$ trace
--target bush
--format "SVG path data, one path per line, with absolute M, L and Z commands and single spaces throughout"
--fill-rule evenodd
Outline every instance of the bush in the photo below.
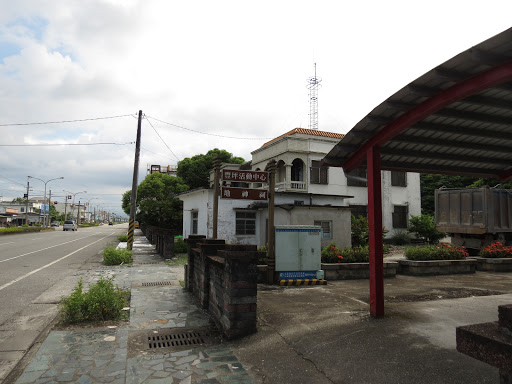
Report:
M 505 258 L 512 257 L 512 246 L 506 246 L 500 242 L 496 242 L 480 250 L 479 255 L 486 258 Z
M 413 234 L 417 237 L 422 238 L 429 244 L 437 244 L 440 240 L 446 236 L 446 234 L 437 230 L 435 226 L 435 222 L 433 217 L 425 214 L 421 214 L 420 216 L 412 216 L 409 220 L 409 224 L 408 231 Z
M 131 263 L 132 261 L 133 252 L 126 249 L 117 249 L 112 246 L 108 246 L 103 252 L 103 263 L 106 265 L 117 265 Z
M 368 220 L 362 216 L 356 217 L 352 214 L 351 224 L 351 228 L 352 246 L 363 246 L 368 244 L 369 234 Z
M 341 249 L 337 248 L 334 243 L 332 243 L 324 248 L 321 253 L 321 261 L 324 263 L 350 263 L 365 262 L 369 262 L 369 251 L 368 246 L 361 247 L 357 247 Z
M 258 257 L 257 264 L 260 265 L 267 265 L 268 263 L 268 250 L 267 246 L 261 246 L 257 247 L 257 249 L 258 252 L 264 252 L 264 254 L 259 254 Z
M 183 239 L 179 239 L 179 238 L 175 240 L 174 247 L 174 252 L 177 253 L 186 253 L 188 250 L 188 248 L 186 243 Z
M 102 278 L 95 283 L 91 285 L 88 292 L 83 292 L 83 284 L 81 279 L 69 297 L 63 297 L 61 301 L 61 307 L 62 321 L 67 324 L 112 320 L 117 320 L 121 318 L 123 313 L 122 310 L 128 303 L 129 292 L 122 291 L 112 283 L 112 279 L 104 279 Z
M 464 247 L 458 247 L 451 244 L 442 243 L 438 245 L 430 245 L 422 247 L 410 247 L 405 250 L 405 257 L 410 260 L 418 261 L 441 260 L 459 260 L 464 259 L 468 256 L 468 252 L 466 251 Z
M 128 240 L 128 236 L 126 233 L 125 235 L 121 235 L 117 237 L 118 241 L 123 242 L 127 242 Z
M 409 233 L 405 231 L 396 231 L 391 237 L 391 243 L 395 245 L 405 245 L 410 243 L 411 239 Z

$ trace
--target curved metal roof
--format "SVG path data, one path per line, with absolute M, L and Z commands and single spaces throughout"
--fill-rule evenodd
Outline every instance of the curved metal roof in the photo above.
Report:
M 374 109 L 350 130 L 326 156 L 323 161 L 331 166 L 342 166 L 346 172 L 366 165 L 366 153 L 370 147 L 379 147 L 381 155 L 382 169 L 426 173 L 439 173 L 499 178 L 503 180 L 512 179 L 512 27 L 441 64 L 404 87 Z

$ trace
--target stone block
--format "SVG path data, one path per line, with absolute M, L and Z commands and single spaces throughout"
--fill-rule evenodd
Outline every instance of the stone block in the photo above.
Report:
M 512 304 L 508 305 L 502 305 L 498 307 L 498 320 L 500 327 L 503 327 L 507 329 L 512 332 Z

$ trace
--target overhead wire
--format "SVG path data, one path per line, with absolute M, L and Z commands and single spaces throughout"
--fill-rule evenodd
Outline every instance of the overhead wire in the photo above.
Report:
M 273 138 L 260 138 L 238 137 L 222 135 L 205 132 L 200 131 L 192 129 L 171 123 L 152 117 L 148 115 L 144 116 L 148 119 L 152 119 L 161 123 L 176 127 L 185 130 L 200 134 L 218 137 L 242 140 L 270 140 Z
M 158 136 L 164 144 L 174 156 L 177 160 L 179 162 L 180 160 L 171 149 L 163 139 L 161 136 L 155 128 L 149 119 L 148 119 L 146 115 L 144 115 L 145 118 L 153 129 Z
M 67 123 L 80 122 L 100 120 L 120 118 L 123 117 L 132 117 L 135 115 L 133 114 L 124 114 L 126 115 L 121 115 L 102 117 L 82 119 L 66 120 L 59 121 L 41 122 L 19 123 L 14 123 L 0 124 L 0 127 L 13 126 L 18 126 L 39 125 L 54 124 Z
M 102 142 L 98 143 L 51 143 L 29 144 L 0 144 L 0 147 L 28 147 L 32 146 L 34 147 L 41 146 L 39 147 L 48 146 L 84 146 L 107 145 L 127 145 L 134 144 L 134 142 L 116 143 L 110 142 L 100 143 Z

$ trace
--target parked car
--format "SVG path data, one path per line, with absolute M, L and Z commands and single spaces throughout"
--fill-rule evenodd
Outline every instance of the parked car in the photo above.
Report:
M 51 223 L 51 227 L 58 227 L 60 226 L 60 222 L 58 221 L 54 221 L 52 222 Z
M 140 225 L 138 221 L 135 221 L 135 228 L 140 228 Z
M 113 222 L 109 222 L 109 225 L 113 225 Z
M 77 231 L 77 226 L 76 222 L 75 222 L 71 220 L 66 220 L 64 223 L 63 227 L 63 231 L 69 231 L 67 230 Z

